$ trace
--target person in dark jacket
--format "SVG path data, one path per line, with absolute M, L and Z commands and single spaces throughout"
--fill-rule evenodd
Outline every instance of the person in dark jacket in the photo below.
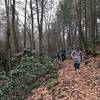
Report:
M 62 49 L 61 50 L 61 57 L 62 63 L 66 58 L 66 49 L 64 48 Z

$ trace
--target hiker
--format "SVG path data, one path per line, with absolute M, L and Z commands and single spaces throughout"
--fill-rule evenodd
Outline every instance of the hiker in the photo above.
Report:
M 80 47 L 76 47 L 75 51 L 74 49 L 72 53 L 71 52 L 71 57 L 72 57 L 75 69 L 75 71 L 79 72 L 81 60 L 82 60 L 82 54 L 79 48 Z
M 66 58 L 66 49 L 64 48 L 62 49 L 61 50 L 61 57 L 62 63 Z

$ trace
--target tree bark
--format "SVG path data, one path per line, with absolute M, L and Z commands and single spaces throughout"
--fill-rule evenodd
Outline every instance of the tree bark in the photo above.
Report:
M 65 49 L 65 28 L 63 23 L 63 46 Z
M 85 41 L 84 36 L 82 31 L 81 22 L 81 0 L 79 0 L 78 3 L 79 7 L 78 5 L 78 13 L 79 25 L 79 46 L 82 47 L 82 44 L 80 44 L 80 40 L 82 40 L 86 54 L 88 53 L 87 45 Z
M 15 0 L 13 0 L 12 9 L 12 31 L 14 39 L 14 49 L 16 50 L 14 50 L 17 54 L 19 52 L 19 48 L 18 39 L 16 32 L 16 24 L 14 23 L 16 23 L 15 19 L 16 21 L 15 17 L 16 13 L 15 15 Z
M 5 0 L 5 7 L 6 11 L 7 23 L 7 27 L 6 40 L 6 46 L 5 44 L 6 48 L 5 46 L 5 52 L 6 64 L 6 68 L 9 70 L 11 67 L 11 51 L 10 38 L 10 25 L 9 12 L 9 0 L 8 1 L 7 3 L 7 0 Z
M 25 0 L 25 12 L 24 25 L 24 48 L 26 48 L 26 18 L 27 6 L 27 0 Z
M 34 34 L 34 22 L 33 11 L 32 4 L 32 0 L 30 0 L 30 4 L 31 14 L 31 19 L 32 23 L 31 21 L 32 33 L 32 48 L 35 49 L 35 45 Z
M 84 0 L 84 11 L 85 23 L 85 35 L 86 45 L 88 43 L 87 40 L 87 0 Z
M 95 47 L 95 40 L 96 28 L 96 1 L 95 0 L 91 0 L 91 5 L 90 3 L 91 9 L 91 42 Z
M 38 0 L 35 0 L 36 2 L 37 16 L 38 29 L 39 33 L 39 51 L 40 61 L 42 64 L 43 60 L 42 61 L 43 57 L 43 40 L 42 42 L 43 36 L 43 20 L 44 6 L 44 0 L 41 1 L 41 15 L 39 12 L 39 7 Z

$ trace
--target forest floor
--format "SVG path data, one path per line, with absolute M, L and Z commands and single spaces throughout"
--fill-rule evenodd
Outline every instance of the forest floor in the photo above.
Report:
M 58 70 L 58 79 L 53 80 L 49 83 L 48 84 L 47 86 L 42 86 L 38 88 L 32 90 L 32 95 L 27 97 L 27 99 L 25 100 L 100 100 L 100 55 L 99 57 L 93 58 L 88 59 L 87 61 L 83 61 L 80 68 L 80 73 L 77 74 L 74 69 L 72 62 L 73 61 L 68 60 L 64 61 L 63 66 L 62 68 Z

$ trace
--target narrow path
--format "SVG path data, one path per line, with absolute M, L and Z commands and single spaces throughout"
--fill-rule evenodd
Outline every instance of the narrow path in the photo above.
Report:
M 74 72 L 74 66 L 73 68 L 72 62 L 68 61 L 65 61 L 62 68 L 58 71 L 58 78 L 56 86 L 53 86 L 51 90 L 52 91 L 48 91 L 46 87 L 43 87 L 36 89 L 33 90 L 33 96 L 29 97 L 25 100 L 99 100 L 98 98 L 96 99 L 94 95 L 93 90 L 92 92 L 90 86 L 88 86 L 85 78 L 87 73 L 88 73 L 86 67 L 85 68 L 83 64 L 82 63 L 80 73 L 76 74 L 75 70 Z
M 65 67 L 61 70 L 59 72 L 60 77 L 64 78 L 63 79 L 63 84 L 66 83 L 64 84 L 68 83 L 65 81 L 69 81 L 71 85 L 70 89 L 71 88 L 71 90 L 69 92 L 70 95 L 67 97 L 67 99 L 66 98 L 66 96 L 64 100 L 91 100 L 93 99 L 93 97 L 89 86 L 87 86 L 87 84 L 84 77 L 85 77 L 86 73 L 87 73 L 85 68 L 84 68 L 82 64 L 81 67 L 80 73 L 77 74 L 75 70 L 74 69 L 73 64 L 72 66 L 72 62 L 66 62 L 64 63 Z M 63 99 L 58 99 L 61 100 Z

